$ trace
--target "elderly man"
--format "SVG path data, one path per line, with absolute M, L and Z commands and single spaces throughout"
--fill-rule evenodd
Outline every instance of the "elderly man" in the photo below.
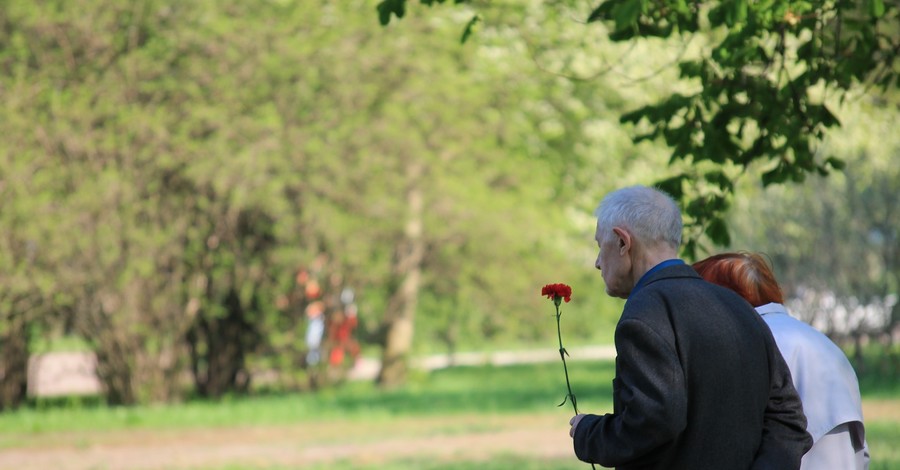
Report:
M 682 232 L 681 211 L 667 194 L 650 187 L 628 187 L 608 194 L 597 209 L 596 239 L 600 250 L 595 266 L 600 269 L 609 295 L 627 299 L 615 333 L 617 354 L 616 375 L 613 381 L 613 412 L 605 415 L 579 414 L 570 421 L 575 453 L 580 460 L 620 469 L 715 470 L 761 469 L 786 470 L 799 468 L 802 455 L 812 446 L 800 401 L 786 365 L 768 328 L 749 304 L 733 292 L 707 282 L 677 257 Z

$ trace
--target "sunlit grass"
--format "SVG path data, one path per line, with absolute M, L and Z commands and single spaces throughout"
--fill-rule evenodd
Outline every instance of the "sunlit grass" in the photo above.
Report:
M 878 416 L 871 419 L 867 419 L 866 428 L 866 434 L 872 460 L 870 470 L 900 469 L 900 434 L 900 421 L 882 421 Z

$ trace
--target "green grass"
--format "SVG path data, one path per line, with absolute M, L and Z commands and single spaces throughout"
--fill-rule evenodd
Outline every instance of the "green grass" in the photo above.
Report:
M 354 423 L 378 423 L 389 428 L 396 419 L 437 418 L 459 415 L 503 415 L 518 416 L 555 413 L 566 392 L 561 363 L 533 364 L 535 365 L 460 367 L 413 375 L 406 387 L 391 391 L 381 391 L 369 382 L 351 382 L 341 388 L 312 394 L 272 394 L 248 397 L 231 397 L 218 401 L 192 401 L 180 404 L 109 408 L 90 400 L 64 400 L 40 401 L 33 407 L 0 414 L 0 449 L 16 447 L 47 433 L 91 433 L 124 430 L 163 430 L 250 426 L 290 425 L 338 420 Z M 900 397 L 889 394 L 897 385 L 880 383 L 875 388 L 863 387 L 864 399 L 878 405 L 878 411 L 867 417 L 867 436 L 873 458 L 871 470 L 900 469 L 900 418 Z M 537 469 L 541 468 L 572 469 L 590 467 L 568 459 L 563 461 L 526 459 L 512 455 L 483 460 L 467 460 L 464 455 L 447 462 L 406 458 L 369 464 L 334 462 L 311 468 L 462 470 L 467 469 Z M 611 380 L 615 370 L 612 362 L 569 362 L 569 369 L 572 385 L 582 411 L 605 412 L 611 407 Z M 212 470 L 233 470 L 258 467 L 225 466 L 208 468 Z M 571 412 L 571 404 L 565 403 L 566 412 Z M 262 467 L 274 470 L 289 467 Z M 457 432 L 472 431 L 467 427 Z M 443 433 L 455 432 L 448 428 Z
M 881 420 L 877 417 L 867 417 L 866 429 L 866 433 L 872 459 L 870 470 L 877 470 L 900 469 L 900 436 L 900 422 L 896 421 L 887 421 Z M 900 402 L 899 397 L 896 401 Z
M 886 398 L 895 398 L 900 397 L 900 345 L 895 345 L 889 349 L 879 344 L 871 344 L 865 348 L 862 358 L 852 357 L 851 362 L 856 370 L 861 390 L 864 396 Z
M 405 388 L 383 392 L 369 382 L 351 382 L 340 388 L 312 394 L 274 394 L 246 397 L 230 397 L 217 401 L 194 401 L 170 405 L 123 407 L 106 407 L 97 401 L 65 400 L 42 401 L 32 407 L 0 414 L 0 438 L 8 432 L 29 433 L 60 431 L 173 428 L 287 424 L 340 417 L 364 420 L 386 420 L 396 416 L 449 414 L 470 412 L 485 413 L 521 413 L 552 410 L 566 395 L 562 364 L 548 363 L 534 365 L 461 367 L 414 374 Z M 611 381 L 614 365 L 610 362 L 580 362 L 569 365 L 573 388 L 582 408 L 608 408 L 611 395 Z

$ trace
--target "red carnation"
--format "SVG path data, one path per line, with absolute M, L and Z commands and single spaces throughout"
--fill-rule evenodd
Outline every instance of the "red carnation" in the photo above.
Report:
M 541 295 L 546 296 L 550 299 L 556 301 L 559 299 L 563 299 L 567 303 L 571 300 L 572 290 L 570 286 L 562 283 L 557 283 L 555 284 L 550 284 L 546 285 L 542 288 Z

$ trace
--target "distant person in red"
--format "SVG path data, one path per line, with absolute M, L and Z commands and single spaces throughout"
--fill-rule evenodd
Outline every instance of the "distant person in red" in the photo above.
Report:
M 346 288 L 341 292 L 341 302 L 344 310 L 336 312 L 332 320 L 330 331 L 330 338 L 332 342 L 332 347 L 329 360 L 331 366 L 337 367 L 343 364 L 345 355 L 349 354 L 351 362 L 351 367 L 355 364 L 360 350 L 359 345 L 354 336 L 354 332 L 358 325 L 358 310 L 354 300 L 354 294 L 352 289 Z
M 318 281 L 310 277 L 309 273 L 304 269 L 300 269 L 296 276 L 296 283 L 303 291 L 304 300 L 307 304 L 305 311 L 307 322 L 305 338 L 307 347 L 306 364 L 309 366 L 315 366 L 321 361 L 321 354 L 322 340 L 326 327 L 325 303 L 319 300 L 322 293 Z
M 325 329 L 324 303 L 320 301 L 316 301 L 309 304 L 305 310 L 307 319 L 306 342 L 308 351 L 306 358 L 307 365 L 314 366 L 319 363 L 321 356 L 322 335 Z

